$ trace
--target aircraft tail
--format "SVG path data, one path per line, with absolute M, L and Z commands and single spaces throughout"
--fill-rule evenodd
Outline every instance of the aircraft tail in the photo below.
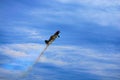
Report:
M 45 43 L 48 44 L 50 42 L 47 40 L 45 40 Z

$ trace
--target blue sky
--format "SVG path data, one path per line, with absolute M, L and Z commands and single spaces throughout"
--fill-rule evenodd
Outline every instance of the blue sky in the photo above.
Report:
M 120 78 L 120 23 L 120 0 L 0 0 L 0 60 L 0 80 L 58 80 L 119 80 Z M 21 77 L 26 71 L 34 62 L 40 53 L 45 47 L 44 39 L 48 39 L 57 29 L 61 31 L 60 35 L 61 37 L 55 40 L 52 45 L 49 46 L 47 50 L 36 65 L 35 64 L 30 72 L 25 77 Z

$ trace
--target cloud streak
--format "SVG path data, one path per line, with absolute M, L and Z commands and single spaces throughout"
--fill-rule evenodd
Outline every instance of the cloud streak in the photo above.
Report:
M 100 76 L 110 77 L 119 78 L 119 73 L 118 71 L 114 71 L 114 74 L 108 75 L 114 70 L 120 70 L 119 67 L 119 60 L 120 54 L 118 53 L 116 53 L 116 56 L 114 52 L 109 54 L 109 52 L 105 53 L 100 53 L 93 49 L 86 48 L 78 46 L 68 46 L 62 45 L 64 46 L 50 46 L 49 48 L 42 57 L 39 63 L 47 63 L 53 65 L 55 65 L 62 68 L 71 69 L 74 71 L 74 70 L 78 72 L 84 72 L 97 75 Z M 9 49 L 5 50 L 1 50 L 2 53 L 9 56 L 15 57 L 15 56 L 24 61 L 26 63 L 29 58 L 30 62 L 34 62 L 35 58 L 33 59 L 30 58 L 34 56 L 32 55 L 36 56 L 40 54 L 39 53 L 38 51 L 42 51 L 39 49 L 44 49 L 40 47 L 44 47 L 43 45 L 35 44 L 10 44 L 12 45 L 8 45 L 9 47 Z M 21 66 L 24 66 L 24 64 L 21 64 Z M 21 56 L 23 57 L 25 58 L 21 58 Z M 6 47 L 8 47 L 7 46 L 3 46 Z M 22 53 L 20 52 L 23 51 Z M 7 53 L 10 52 L 9 54 Z M 23 55 L 21 54 L 24 53 Z M 24 48 L 25 46 L 25 50 Z M 17 52 L 16 50 L 17 48 Z M 29 52 L 33 52 L 31 53 Z M 17 64 L 16 62 L 15 64 Z M 34 52 L 34 55 L 33 53 Z M 72 67 L 69 67 L 70 66 Z
M 73 1 L 75 0 L 56 0 L 59 2 L 55 4 L 59 4 L 57 5 L 52 6 L 54 7 L 48 8 L 46 11 L 46 8 L 38 9 L 34 9 L 30 10 L 30 12 L 28 13 L 26 13 L 32 17 L 33 16 L 37 18 L 39 20 L 44 19 L 41 21 L 47 22 L 45 23 L 54 22 L 62 24 L 61 23 L 67 24 L 69 22 L 70 25 L 71 23 L 75 25 L 76 25 L 81 22 L 89 22 L 100 25 L 101 26 L 112 26 L 116 27 L 114 26 L 120 27 L 119 22 L 120 20 L 119 19 L 120 17 L 119 12 L 120 14 L 119 9 L 119 0 L 114 1 L 112 0 L 111 2 L 108 0 L 102 0 L 104 1 L 96 0 L 95 1 L 87 0 L 81 1 L 77 0 Z M 77 8 L 73 8 L 75 4 L 78 5 Z M 59 7 L 58 5 L 62 5 L 62 6 Z M 74 4 L 73 6 L 70 4 Z M 60 7 L 61 7 L 63 8 L 61 9 Z M 63 3 L 58 3 L 61 2 Z M 64 3 L 66 4 L 61 4 Z M 50 5 L 52 4 L 47 4 Z M 69 9 L 70 8 L 72 9 Z

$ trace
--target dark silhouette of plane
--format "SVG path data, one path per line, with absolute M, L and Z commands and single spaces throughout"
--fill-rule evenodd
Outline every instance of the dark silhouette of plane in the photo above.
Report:
M 59 35 L 60 31 L 56 31 L 52 36 L 50 36 L 49 40 L 45 40 L 45 43 L 48 45 L 52 43 L 57 37 L 61 37 Z

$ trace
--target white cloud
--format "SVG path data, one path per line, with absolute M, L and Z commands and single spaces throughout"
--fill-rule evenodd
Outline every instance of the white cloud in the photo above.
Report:
M 113 53 L 115 52 L 108 54 L 110 53 L 103 53 L 96 50 L 85 48 L 78 46 L 51 46 L 47 49 L 44 59 L 43 57 L 43 62 L 45 59 L 45 63 L 47 58 L 51 59 L 50 58 L 54 60 L 54 59 L 58 59 L 59 61 L 59 59 L 63 61 L 62 58 L 64 59 L 66 56 L 66 60 L 68 57 L 68 59 L 72 59 L 74 60 L 74 57 L 71 56 L 75 56 L 78 60 L 81 60 L 77 57 L 84 57 L 90 59 L 104 60 L 109 61 L 113 61 L 111 62 L 118 61 L 119 59 L 119 55 L 120 57 L 119 53 Z M 41 44 L 37 44 L 30 43 L 26 44 L 13 44 L 3 45 L 0 47 L 0 51 L 4 54 L 9 55 L 7 56 L 20 57 L 31 57 L 39 55 L 40 52 L 44 49 L 45 45 Z M 50 52 L 49 53 L 49 54 L 46 53 Z M 74 63 L 74 61 L 72 62 Z
M 14 79 L 18 79 L 19 76 L 20 76 L 20 73 L 21 73 L 20 71 L 6 70 L 6 69 L 0 68 L 0 79 L 2 79 L 2 80 L 14 80 Z M 17 74 L 17 75 L 16 74 Z M 16 75 L 16 76 L 15 76 Z
M 94 49 L 87 48 L 78 46 L 74 46 L 66 45 L 59 46 L 51 45 L 53 46 L 49 46 L 49 47 L 45 53 L 41 58 L 39 62 L 46 63 L 50 63 L 52 65 L 61 66 L 59 67 L 69 68 L 74 70 L 81 71 L 81 69 L 83 69 L 82 71 L 85 72 L 98 75 L 101 76 L 109 76 L 118 77 L 118 72 L 114 72 L 114 74 L 108 75 L 110 74 L 112 70 L 119 70 L 119 60 L 120 54 L 118 53 L 108 53 L 110 52 L 104 53 L 100 52 Z M 20 59 L 22 59 L 22 61 L 26 62 L 29 58 L 29 62 L 34 62 L 37 57 L 42 50 L 43 50 L 45 46 L 42 44 L 33 44 L 29 43 L 27 44 L 9 44 L 4 46 L 4 45 L 0 48 L 1 52 L 6 55 L 15 57 L 25 57 Z M 16 62 L 15 65 L 17 65 Z M 14 64 L 13 62 L 12 64 Z M 21 65 L 23 65 L 22 63 Z M 3 49 L 5 50 L 2 50 Z M 70 66 L 72 67 L 69 67 Z M 110 71 L 107 71 L 108 70 Z
M 20 28 L 18 27 L 15 29 L 16 31 L 17 32 L 27 37 L 27 38 L 34 39 L 40 39 L 44 38 L 44 36 L 36 30 L 32 28 L 33 29 L 29 28 L 25 27 L 27 28 Z M 40 31 L 40 30 L 39 29 L 39 31 Z M 42 33 L 42 30 L 41 31 Z
M 86 21 L 96 23 L 102 26 L 109 26 L 113 25 L 111 26 L 115 25 L 120 27 L 120 25 L 118 24 L 120 20 L 119 18 L 120 18 L 119 12 L 120 13 L 119 11 L 109 11 L 107 12 L 98 10 L 94 11 L 96 10 L 84 10 L 82 11 L 77 12 L 82 14 L 80 15 L 83 16 L 83 17 Z
M 67 63 L 61 60 L 58 60 L 54 59 L 56 60 L 48 58 L 47 58 L 43 56 L 42 58 L 41 56 L 41 60 L 40 58 L 39 62 L 48 63 L 49 63 L 60 66 L 62 65 L 62 66 L 67 64 Z
M 119 1 L 120 3 L 120 0 L 110 0 L 112 1 L 106 0 L 101 0 L 103 1 L 99 0 L 93 0 L 95 1 L 91 0 L 55 0 L 63 3 L 75 3 L 79 4 L 77 3 L 89 6 L 97 6 L 95 7 L 99 6 L 108 7 L 119 5 L 120 5 Z
M 42 43 L 41 45 L 37 44 L 29 43 L 31 44 L 27 43 L 29 44 L 9 44 L 1 45 L 0 48 L 0 52 L 4 55 L 17 59 L 22 60 L 20 61 L 25 61 L 23 60 L 27 61 L 31 61 L 35 60 L 35 59 L 44 47 L 44 46 Z
M 0 48 L 0 51 L 6 55 L 14 57 L 18 58 L 16 57 L 22 57 L 27 56 L 27 54 L 21 51 L 19 51 L 13 50 L 7 47 L 3 48 Z
M 35 17 L 38 20 L 44 21 L 41 23 L 45 23 L 45 24 L 50 22 L 66 24 L 78 25 L 81 22 L 88 22 L 100 25 L 101 26 L 109 26 L 120 27 L 120 16 L 120 12 L 118 8 L 120 4 L 120 0 L 110 0 L 112 1 L 106 0 L 93 0 L 95 1 L 91 0 L 58 0 L 59 2 L 68 3 L 73 3 L 73 2 L 78 4 L 79 2 L 79 5 L 84 5 L 83 7 L 79 6 L 81 7 L 78 6 L 72 9 L 73 6 L 72 5 L 68 6 L 67 5 L 61 6 L 59 7 L 59 6 L 55 5 L 54 8 L 46 9 L 48 10 L 44 9 L 37 9 L 39 8 L 33 9 L 27 12 L 26 14 L 27 14 L 31 16 L 31 17 Z M 62 7 L 62 9 L 60 8 L 61 7 Z

